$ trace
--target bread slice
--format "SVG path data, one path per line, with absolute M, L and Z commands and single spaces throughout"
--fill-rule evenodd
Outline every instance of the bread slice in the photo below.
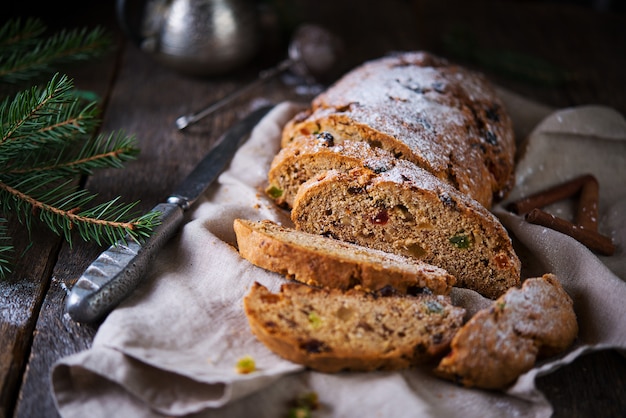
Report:
M 295 116 L 284 128 L 281 142 L 283 147 L 299 136 L 326 132 L 332 135 L 338 143 L 345 139 L 364 141 L 388 151 L 396 157 L 408 160 L 427 170 L 489 208 L 494 200 L 500 200 L 512 189 L 514 182 L 515 139 L 510 118 L 491 84 L 481 75 L 453 64 L 439 57 L 423 52 L 407 52 L 369 61 L 351 71 L 314 99 L 309 110 Z
M 493 303 L 492 307 L 480 311 L 465 324 L 452 340 L 451 353 L 442 359 L 436 370 L 437 374 L 466 386 L 493 389 L 503 388 L 514 382 L 520 375 L 533 367 L 538 357 L 557 354 L 569 347 L 577 336 L 578 326 L 572 300 L 554 275 L 548 273 L 542 277 L 526 279 L 521 289 L 512 289 Z
M 302 136 L 295 138 L 285 147 L 280 150 L 273 160 L 268 173 L 269 186 L 266 193 L 272 197 L 277 205 L 288 209 L 292 207 L 294 199 L 299 187 L 310 178 L 323 171 L 334 169 L 345 171 L 355 168 L 364 167 L 377 171 L 385 171 L 394 166 L 398 159 L 388 152 L 380 148 L 371 147 L 368 142 L 349 140 L 336 141 L 332 134 L 325 132 L 315 135 Z
M 329 238 L 284 227 L 268 220 L 262 221 L 255 221 L 236 219 L 234 225 L 240 255 L 255 265 L 284 275 L 300 282 L 319 287 L 330 287 L 342 289 L 358 288 L 367 291 L 378 291 L 391 288 L 402 293 L 414 293 L 431 292 L 437 294 L 448 294 L 455 282 L 455 278 L 444 270 L 420 261 L 363 247 Z
M 364 292 L 353 289 L 346 292 L 336 289 L 310 287 L 299 283 L 283 284 L 278 294 L 272 293 L 256 281 L 244 301 L 245 311 L 252 331 L 257 338 L 275 353 L 288 360 L 322 372 L 389 370 L 401 369 L 435 360 L 447 349 L 454 334 L 462 324 L 465 310 L 452 305 L 447 296 L 437 295 L 402 296 L 395 294 L 384 296 Z
M 520 284 L 520 262 L 513 248 L 511 240 L 505 229 L 496 217 L 484 207 L 424 170 L 402 167 L 407 162 L 400 161 L 390 170 L 380 173 L 367 169 L 355 169 L 348 172 L 328 171 L 309 180 L 301 186 L 295 198 L 291 216 L 296 228 L 313 234 L 324 235 L 363 246 L 418 259 L 445 269 L 456 278 L 458 286 L 472 289 L 490 298 L 497 298 L 509 288 Z

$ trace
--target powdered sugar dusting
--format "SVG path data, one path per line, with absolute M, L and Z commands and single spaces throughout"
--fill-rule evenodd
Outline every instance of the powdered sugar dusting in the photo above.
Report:
M 416 52 L 400 54 L 368 62 L 350 72 L 313 101 L 310 122 L 325 128 L 323 121 L 333 119 L 328 124 L 345 128 L 369 137 L 359 139 L 388 138 L 387 147 L 394 141 L 402 145 L 392 146 L 398 157 L 413 161 L 489 207 L 493 193 L 511 185 L 514 153 L 514 143 L 510 121 L 489 83 L 482 76 L 451 64 L 445 60 L 425 53 Z

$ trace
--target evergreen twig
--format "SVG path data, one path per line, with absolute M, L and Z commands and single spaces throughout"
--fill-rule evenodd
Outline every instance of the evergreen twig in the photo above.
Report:
M 40 36 L 47 30 L 39 19 L 28 19 L 23 22 L 19 19 L 8 22 L 0 31 L 0 78 L 9 82 L 28 81 L 42 74 L 53 72 L 53 68 L 68 63 L 88 60 L 96 57 L 108 50 L 111 45 L 111 41 L 102 28 L 88 29 L 63 30 L 44 39 Z
M 128 239 L 140 240 L 148 236 L 159 221 L 156 211 L 139 216 L 135 211 L 138 202 L 126 204 L 118 197 L 92 206 L 97 195 L 79 187 L 79 176 L 92 174 L 94 170 L 105 168 L 122 168 L 126 162 L 136 157 L 139 151 L 135 144 L 135 138 L 120 132 L 108 134 L 96 134 L 99 125 L 97 101 L 85 102 L 76 92 L 71 79 L 65 75 L 54 74 L 44 87 L 34 86 L 0 102 L 0 216 L 11 213 L 30 230 L 33 221 L 41 222 L 72 245 L 72 237 L 75 232 L 83 239 L 110 244 Z M 46 28 L 37 20 L 28 19 L 24 22 L 18 20 L 9 22 L 0 28 L 0 82 L 14 83 L 41 75 L 60 63 L 89 59 L 104 51 L 110 42 L 101 29 L 64 31 L 45 39 L 40 39 Z M 13 248 L 4 217 L 0 217 L 0 278 L 5 277 L 10 270 Z

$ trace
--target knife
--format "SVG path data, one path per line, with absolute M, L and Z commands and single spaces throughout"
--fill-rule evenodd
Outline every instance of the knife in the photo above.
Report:
M 256 110 L 228 130 L 217 143 L 167 199 L 166 202 L 156 205 L 152 210 L 159 213 L 160 222 L 149 237 L 139 242 L 129 238 L 124 242 L 118 241 L 101 254 L 85 271 L 72 288 L 66 302 L 66 311 L 72 319 L 78 322 L 91 323 L 98 321 L 104 317 L 133 291 L 138 286 L 157 253 L 176 232 L 183 222 L 183 215 L 203 193 L 223 170 L 256 124 L 268 113 L 272 106 L 266 106 Z

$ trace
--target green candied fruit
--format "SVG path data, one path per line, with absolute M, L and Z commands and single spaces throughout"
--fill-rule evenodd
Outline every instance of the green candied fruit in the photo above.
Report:
M 254 360 L 251 356 L 247 355 L 237 360 L 236 366 L 236 371 L 240 374 L 248 374 L 253 372 L 256 371 L 256 365 Z
M 426 306 L 428 310 L 428 313 L 434 313 L 439 314 L 443 313 L 444 309 L 443 305 L 436 301 L 432 300 L 426 302 Z
M 452 236 L 449 240 L 450 243 L 456 247 L 460 249 L 466 249 L 470 247 L 471 245 L 471 240 L 469 236 L 465 234 L 459 234 Z
M 313 411 L 319 409 L 320 405 L 317 393 L 315 392 L 311 392 L 299 396 L 297 399 L 291 402 L 292 407 L 289 411 L 288 418 L 311 418 Z
M 312 416 L 311 410 L 307 407 L 301 406 L 298 407 L 290 408 L 288 416 L 290 418 L 311 418 Z
M 310 314 L 309 312 L 308 319 L 310 324 L 313 329 L 318 329 L 322 324 L 322 320 L 319 315 L 318 316 L 315 312 L 311 312 Z
M 267 193 L 271 198 L 275 199 L 281 197 L 283 194 L 283 190 L 277 187 L 272 185 L 267 189 Z

